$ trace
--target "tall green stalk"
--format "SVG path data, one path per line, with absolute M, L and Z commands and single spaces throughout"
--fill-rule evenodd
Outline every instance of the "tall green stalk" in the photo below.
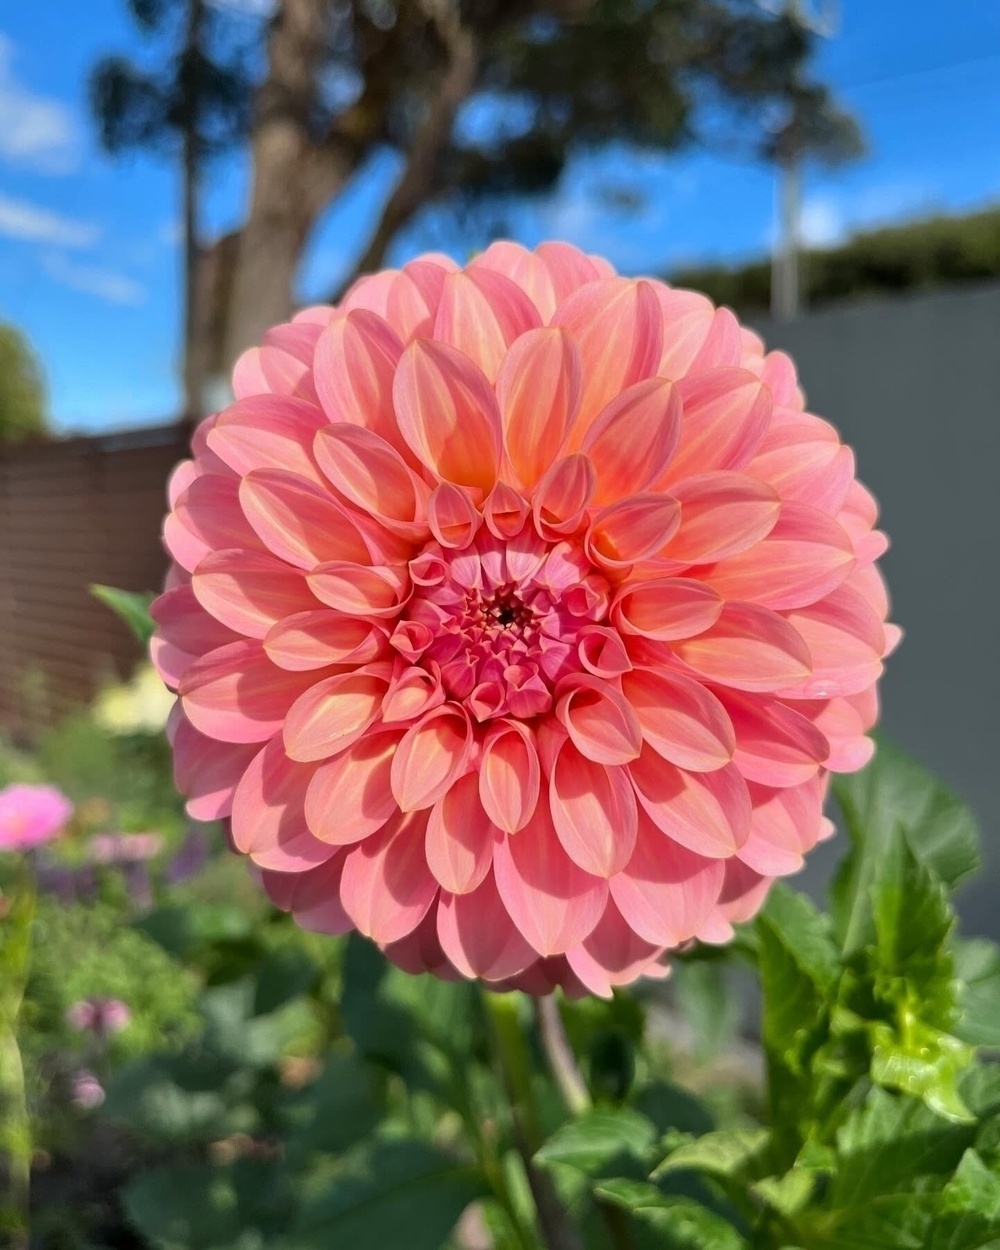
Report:
M 24 1071 L 17 1035 L 17 1026 L 30 966 L 32 924 L 36 907 L 36 898 L 29 866 L 25 863 L 11 894 L 7 898 L 8 910 L 0 929 L 0 1184 L 0 1236 L 14 1250 L 24 1250 L 29 1244 L 29 1209 L 32 1148 Z

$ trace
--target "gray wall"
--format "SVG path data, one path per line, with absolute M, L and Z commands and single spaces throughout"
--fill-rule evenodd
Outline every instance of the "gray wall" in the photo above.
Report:
M 797 362 L 810 410 L 830 419 L 857 452 L 859 475 L 882 503 L 881 521 L 893 544 L 883 564 L 893 598 L 893 618 L 907 631 L 902 646 L 889 661 L 883 688 L 883 729 L 901 746 L 945 778 L 974 808 L 982 823 L 987 871 L 963 892 L 963 929 L 1000 937 L 1000 634 L 1000 285 L 991 284 L 941 293 L 820 310 L 788 325 L 759 324 L 768 346 L 786 349 Z

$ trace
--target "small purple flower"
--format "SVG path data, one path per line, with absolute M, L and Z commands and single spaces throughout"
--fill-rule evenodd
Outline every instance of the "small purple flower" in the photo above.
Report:
M 17 851 L 29 849 L 52 840 L 62 832 L 73 813 L 73 806 L 69 799 L 53 786 L 41 785 L 13 784 L 0 791 L 0 851 Z
M 91 1110 L 101 1105 L 105 1099 L 105 1090 L 95 1075 L 89 1070 L 81 1069 L 72 1076 L 70 1084 L 71 1102 L 80 1110 Z
M 193 824 L 188 827 L 184 841 L 164 871 L 164 880 L 170 884 L 180 884 L 198 874 L 207 862 L 209 854 L 209 844 L 204 828 Z
M 79 1032 L 90 1032 L 99 1037 L 105 1037 L 119 1032 L 126 1028 L 131 1020 L 131 1012 L 127 1004 L 118 999 L 109 997 L 89 997 L 72 1004 L 66 1014 L 67 1023 Z
M 91 838 L 88 847 L 90 857 L 95 863 L 110 864 L 140 863 L 152 859 L 162 850 L 163 840 L 160 834 L 152 832 L 129 834 L 122 833 L 97 835 Z

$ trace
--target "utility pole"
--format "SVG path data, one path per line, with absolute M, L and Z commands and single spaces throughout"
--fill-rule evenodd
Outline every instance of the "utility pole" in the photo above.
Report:
M 801 251 L 802 164 L 801 144 L 796 129 L 796 119 L 792 116 L 787 122 L 777 156 L 778 175 L 776 236 L 772 246 L 771 313 L 776 321 L 793 321 L 800 313 L 801 295 L 800 255 Z M 818 9 L 808 8 L 804 0 L 786 0 L 782 6 L 771 0 L 761 0 L 763 7 L 779 11 L 782 7 L 794 23 L 819 36 L 829 38 L 835 33 L 838 21 L 837 0 L 821 0 Z

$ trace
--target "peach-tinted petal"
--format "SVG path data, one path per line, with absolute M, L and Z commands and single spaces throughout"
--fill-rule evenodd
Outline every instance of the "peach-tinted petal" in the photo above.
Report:
M 736 742 L 733 727 L 725 708 L 701 683 L 674 672 L 638 670 L 625 675 L 622 680 L 623 693 L 635 712 L 645 741 L 660 755 L 671 763 L 690 771 L 712 771 L 725 765 L 733 758 Z
M 193 725 L 207 736 L 234 743 L 264 742 L 280 729 L 291 706 L 312 678 L 311 674 L 291 673 L 273 665 L 258 640 L 247 640 L 229 644 L 208 653 L 186 671 L 178 688 L 184 712 Z
M 629 702 L 614 686 L 592 675 L 581 674 L 569 678 L 559 687 L 556 714 L 581 754 L 601 765 L 617 765 L 627 763 L 638 756 L 642 742 L 641 727 Z
M 263 639 L 280 620 L 295 613 L 311 611 L 319 606 L 301 573 L 275 557 L 262 553 L 220 550 L 210 553 L 198 566 L 192 579 L 192 590 L 201 605 L 214 617 L 235 631 L 248 637 Z
M 606 507 L 593 518 L 585 542 L 585 549 L 592 560 L 601 567 L 619 571 L 637 563 L 663 548 L 677 531 L 681 520 L 681 508 L 676 499 L 664 494 L 650 492 L 636 495 Z
M 689 579 L 672 578 L 659 581 L 625 584 L 614 602 L 610 619 L 622 633 L 665 641 L 688 638 L 702 633 L 717 622 L 723 610 L 724 602 L 719 594 L 705 584 Z
M 765 433 L 771 418 L 772 402 L 770 393 L 753 374 L 741 369 L 720 368 L 701 373 L 692 373 L 678 384 L 683 406 L 683 439 L 663 479 L 663 484 L 668 485 L 685 477 L 715 470 L 739 470 L 748 464 Z
M 742 690 L 764 692 L 780 690 L 806 678 L 812 670 L 813 660 L 803 633 L 793 628 L 793 624 L 768 609 L 742 603 L 728 603 L 712 626 L 696 637 L 675 642 L 672 647 L 678 657 L 704 678 Z
M 610 892 L 622 914 L 639 936 L 655 945 L 676 946 L 699 933 L 717 901 L 724 879 L 724 860 L 700 856 L 666 835 L 640 809 L 636 842 L 630 861 L 609 883 Z
M 315 683 L 301 695 L 288 710 L 284 720 L 284 746 L 292 759 L 305 762 L 328 759 L 358 741 L 378 716 L 389 678 L 384 665 L 373 665 L 351 672 L 342 672 Z
M 297 871 L 325 862 L 334 853 L 333 848 L 317 840 L 308 829 L 303 812 L 303 800 L 312 769 L 289 760 L 277 735 L 258 753 L 248 766 L 235 791 L 231 822 L 232 838 L 236 849 L 248 855 L 261 867 L 282 872 Z
M 339 612 L 360 617 L 377 619 L 395 616 L 410 594 L 405 571 L 392 568 L 334 561 L 319 566 L 309 574 L 308 584 L 318 599 Z
M 482 518 L 471 498 L 469 490 L 443 481 L 431 493 L 427 501 L 428 524 L 435 538 L 445 547 L 463 548 L 469 545 L 482 523 Z
M 599 765 L 576 750 L 572 742 L 566 742 L 557 756 L 550 781 L 549 796 L 552 820 L 562 846 L 573 861 L 593 876 L 610 878 L 627 863 L 633 850 L 636 826 L 636 803 L 626 770 L 620 767 Z
M 433 331 L 434 338 L 457 349 L 470 358 L 476 359 L 480 367 L 491 381 L 495 380 L 502 360 L 509 346 L 520 336 L 542 325 L 538 310 L 521 288 L 506 275 L 488 267 L 480 266 L 446 275 Z
M 395 942 L 412 932 L 426 915 L 438 892 L 438 887 L 428 867 L 424 853 L 425 815 L 418 813 L 400 817 L 347 853 L 340 885 L 341 902 L 359 932 L 381 944 Z
M 177 563 L 189 572 L 193 571 L 204 557 L 213 550 L 230 549 L 263 550 L 263 544 L 241 510 L 238 479 L 211 473 L 196 478 L 179 498 L 164 527 L 164 537 L 167 548 Z
M 333 936 L 347 934 L 354 925 L 340 903 L 340 884 L 344 863 L 344 854 L 338 854 L 324 863 L 304 871 L 283 873 L 264 870 L 261 875 L 264 887 L 274 904 L 285 911 L 291 911 L 297 924 L 305 930 Z
M 757 872 L 769 877 L 783 876 L 798 871 L 802 866 L 804 852 L 812 849 L 821 834 L 823 791 L 822 783 L 818 775 L 810 782 L 789 788 L 773 789 L 754 784 L 750 786 L 753 809 L 750 837 L 739 852 L 739 859 Z
M 798 786 L 809 781 L 829 757 L 829 744 L 820 730 L 807 718 L 780 701 L 719 689 L 719 696 L 728 713 L 736 735 L 735 761 L 745 779 L 774 787 Z
M 664 322 L 662 352 L 657 374 L 668 379 L 679 379 L 688 372 L 712 329 L 715 310 L 710 300 L 699 293 L 670 287 L 663 282 L 653 282 L 653 287 L 657 296 Z
M 741 474 L 719 471 L 688 478 L 675 484 L 671 492 L 681 505 L 681 524 L 676 534 L 664 550 L 663 555 L 670 560 L 692 565 L 713 563 L 754 547 L 774 528 L 781 511 L 781 500 L 776 491 L 766 482 Z
M 391 444 L 365 427 L 346 423 L 325 425 L 315 436 L 314 447 L 316 459 L 325 476 L 343 498 L 360 510 L 394 527 L 405 536 L 418 538 L 426 535 L 426 528 L 420 524 L 426 488 Z
M 317 344 L 314 363 L 316 389 L 323 408 L 331 422 L 349 422 L 367 428 L 400 450 L 402 445 L 396 425 L 392 399 L 392 390 L 396 370 L 403 347 L 398 335 L 382 318 L 371 312 L 358 310 L 336 319 L 325 329 Z
M 429 712 L 405 734 L 393 759 L 391 773 L 392 791 L 402 811 L 420 810 L 432 806 L 466 770 L 472 745 L 472 731 L 468 716 L 461 707 L 450 703 Z
M 420 339 L 409 346 L 401 358 L 394 382 L 394 403 L 400 434 L 420 462 L 440 479 L 489 492 L 498 478 L 502 446 L 502 430 L 496 398 L 487 378 L 468 358 L 446 344 Z
M 595 927 L 603 913 L 607 897 L 607 881 L 583 871 L 565 852 L 556 834 L 546 805 L 540 803 L 532 821 L 516 835 L 498 840 L 494 852 L 494 871 L 499 894 L 509 915 L 526 940 L 539 954 L 546 955 L 562 953 L 583 940 Z
M 580 352 L 575 340 L 563 329 L 550 328 L 530 331 L 513 344 L 501 364 L 497 379 L 497 394 L 502 420 L 506 453 L 516 479 L 529 489 L 545 474 L 558 455 L 578 411 L 582 390 L 582 366 Z
M 589 456 L 597 473 L 596 504 L 610 503 L 643 490 L 661 478 L 677 447 L 681 433 L 681 403 L 679 393 L 673 384 L 661 378 L 649 378 L 623 391 L 599 414 L 583 438 L 581 450 Z
M 594 419 L 623 389 L 654 374 L 662 353 L 663 330 L 656 293 L 648 282 L 607 277 L 578 289 L 558 307 L 552 323 L 568 330 L 578 342 L 585 365 L 583 391 L 579 415 L 571 437 L 581 441 Z
M 592 463 L 583 454 L 574 454 L 555 461 L 538 485 L 533 498 L 533 515 L 536 528 L 542 536 L 550 539 L 577 531 L 586 517 L 586 509 L 596 489 L 596 476 Z
M 478 778 L 473 772 L 459 778 L 433 806 L 427 823 L 426 842 L 426 857 L 429 868 L 442 888 L 454 894 L 467 894 L 475 890 L 484 879 L 492 863 L 493 847 L 498 831 L 489 819 L 480 800 Z
M 756 603 L 777 610 L 803 607 L 825 597 L 846 579 L 855 565 L 854 549 L 846 533 L 833 519 L 816 509 L 798 503 L 783 503 L 778 520 L 765 538 L 752 547 L 721 561 L 704 574 L 705 580 L 726 598 Z
M 570 244 L 562 242 L 544 242 L 537 247 L 536 254 L 544 263 L 554 290 L 557 306 L 580 287 L 606 276 L 593 257 L 589 256 Z
M 528 823 L 534 813 L 538 801 L 541 773 L 537 750 L 530 730 L 518 721 L 507 720 L 485 741 L 478 777 L 482 804 L 491 821 L 506 834 L 514 834 Z
M 280 667 L 293 671 L 308 671 L 332 665 L 360 665 L 369 663 L 382 655 L 386 647 L 385 634 L 370 622 L 340 615 L 325 608 L 285 616 L 265 634 L 263 645 L 268 657 Z
M 662 949 L 641 939 L 623 917 L 611 896 L 601 920 L 584 942 L 567 952 L 566 957 L 570 966 L 589 991 L 601 997 L 611 998 L 614 987 L 631 983 L 653 968 L 662 953 Z
M 311 450 L 315 432 L 327 423 L 327 419 L 319 409 L 303 400 L 283 397 L 261 395 L 239 400 L 220 414 L 208 436 L 208 445 L 229 467 L 242 476 L 256 469 L 282 469 L 318 482 L 322 480 Z
M 876 613 L 863 596 L 851 587 L 841 586 L 823 600 L 808 607 L 788 613 L 788 622 L 805 641 L 812 658 L 812 674 L 800 684 L 792 682 L 785 683 L 796 697 L 815 698 L 857 694 L 873 684 L 882 672 L 881 657 L 885 650 L 885 630 Z
M 492 869 L 475 891 L 463 895 L 442 894 L 437 917 L 437 932 L 443 948 L 452 962 L 465 977 L 480 977 L 487 982 L 500 981 L 515 976 L 537 960 L 537 952 L 529 945 L 508 913 L 498 891 Z
M 656 826 L 670 837 L 690 850 L 710 858 L 725 858 L 737 852 L 750 834 L 751 806 L 745 781 L 734 763 L 708 773 L 693 773 L 674 767 L 647 747 L 639 759 L 628 767 L 640 803 Z
M 336 756 L 317 765 L 305 793 L 304 807 L 306 823 L 316 837 L 332 845 L 348 845 L 362 840 L 382 828 L 397 808 L 389 784 L 391 762 L 400 738 L 398 733 L 369 733 Z
M 470 262 L 470 270 L 486 268 L 496 271 L 516 283 L 532 302 L 537 310 L 543 323 L 548 323 L 556 307 L 556 292 L 549 269 L 542 257 L 518 244 L 504 240 L 493 243 Z
M 174 781 L 179 791 L 188 796 L 186 808 L 192 819 L 203 821 L 218 820 L 230 815 L 236 787 L 247 767 L 259 750 L 258 744 L 231 744 L 208 737 L 197 731 L 183 715 L 178 719 L 172 742 L 174 757 Z
M 296 567 L 307 570 L 327 561 L 370 562 L 369 550 L 354 522 L 329 493 L 305 479 L 281 470 L 255 470 L 244 478 L 239 488 L 240 503 L 251 526 L 269 551 Z M 234 542 L 227 545 L 234 547 L 242 545 Z

